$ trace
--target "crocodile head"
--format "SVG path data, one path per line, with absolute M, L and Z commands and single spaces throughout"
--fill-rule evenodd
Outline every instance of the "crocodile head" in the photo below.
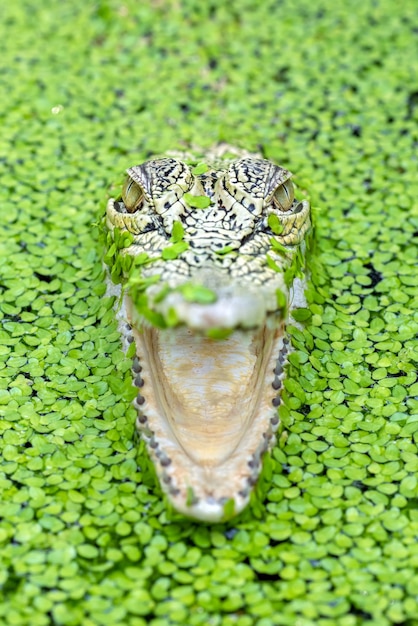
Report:
M 122 286 L 122 306 L 118 313 L 126 347 L 134 342 L 133 374 L 138 393 L 135 403 L 138 414 L 137 424 L 145 440 L 162 485 L 176 509 L 199 520 L 218 521 L 224 519 L 225 511 L 237 513 L 246 505 L 260 471 L 262 454 L 269 448 L 279 421 L 277 411 L 289 342 L 284 330 L 292 308 L 303 295 L 305 256 L 305 235 L 310 228 L 309 203 L 295 200 L 290 172 L 258 156 L 221 145 L 204 157 L 176 154 L 150 160 L 130 169 L 120 199 L 109 199 L 106 216 L 109 274 L 113 282 Z

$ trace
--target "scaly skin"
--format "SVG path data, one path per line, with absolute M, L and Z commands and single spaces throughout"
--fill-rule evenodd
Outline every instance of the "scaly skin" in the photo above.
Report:
M 123 286 L 122 306 L 118 313 L 121 329 L 125 334 L 125 347 L 135 341 L 134 375 L 139 391 L 135 403 L 138 413 L 137 424 L 144 437 L 162 485 L 176 509 L 198 519 L 217 522 L 242 510 L 259 475 L 262 454 L 269 448 L 278 425 L 277 410 L 289 343 L 284 330 L 292 308 L 303 304 L 305 269 L 306 237 L 311 228 L 309 203 L 294 200 L 290 172 L 252 154 L 221 144 L 202 157 L 185 153 L 174 153 L 131 168 L 120 199 L 108 201 L 106 219 L 108 252 L 105 258 L 113 282 Z

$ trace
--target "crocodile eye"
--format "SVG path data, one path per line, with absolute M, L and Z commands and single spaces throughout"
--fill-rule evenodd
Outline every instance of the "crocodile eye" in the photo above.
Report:
M 143 189 L 132 178 L 128 176 L 125 181 L 122 191 L 122 199 L 126 208 L 129 213 L 132 213 L 138 209 L 143 201 L 144 195 Z
M 294 198 L 294 188 L 292 183 L 289 179 L 282 184 L 277 187 L 274 193 L 273 197 L 273 201 L 277 208 L 283 211 L 287 211 L 291 208 Z

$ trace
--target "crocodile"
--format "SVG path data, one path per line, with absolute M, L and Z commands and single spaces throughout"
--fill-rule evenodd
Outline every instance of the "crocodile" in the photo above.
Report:
M 256 154 L 221 143 L 207 152 L 172 152 L 129 168 L 120 196 L 108 200 L 104 224 L 106 252 L 104 259 L 108 269 L 108 294 L 118 296 L 117 314 L 125 351 L 132 357 L 132 376 L 138 393 L 133 403 L 137 411 L 137 426 L 144 439 L 162 487 L 174 509 L 187 516 L 207 522 L 220 522 L 243 510 L 259 477 L 263 455 L 274 443 L 279 422 L 278 409 L 291 344 L 286 329 L 295 308 L 305 306 L 306 260 L 312 231 L 309 201 L 295 199 L 291 172 Z

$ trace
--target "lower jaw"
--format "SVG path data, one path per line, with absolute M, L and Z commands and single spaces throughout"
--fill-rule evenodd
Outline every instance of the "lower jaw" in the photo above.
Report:
M 125 315 L 130 327 L 128 341 L 135 341 L 136 353 L 133 363 L 134 381 L 138 388 L 138 394 L 134 404 L 138 412 L 137 425 L 146 443 L 162 486 L 175 509 L 188 516 L 208 522 L 217 522 L 240 512 L 248 503 L 251 491 L 260 473 L 262 454 L 272 445 L 279 422 L 277 412 L 281 384 L 288 348 L 283 322 L 268 325 L 256 330 L 236 330 L 225 340 L 211 340 L 196 334 L 184 327 L 162 331 L 139 323 L 129 297 L 125 296 Z

